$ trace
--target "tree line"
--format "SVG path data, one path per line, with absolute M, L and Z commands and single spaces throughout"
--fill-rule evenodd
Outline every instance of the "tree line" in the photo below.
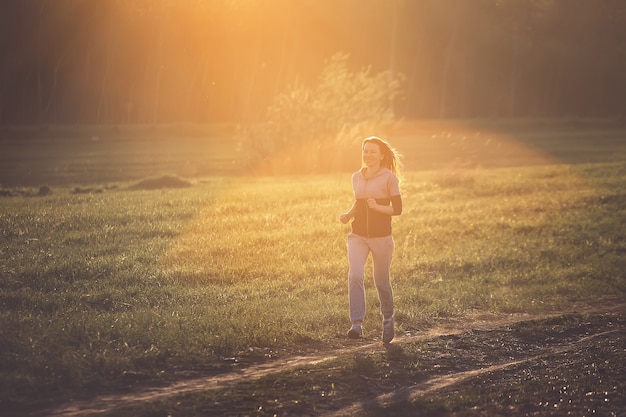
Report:
M 626 2 L 618 0 L 159 0 L 5 0 L 0 3 L 0 125 L 46 124 L 243 123 L 261 120 L 273 99 L 296 84 L 314 84 L 329 58 L 337 53 L 347 53 L 353 69 L 369 68 L 375 73 L 387 71 L 390 85 L 402 82 L 402 93 L 391 103 L 396 116 L 411 119 L 426 118 L 623 117 L 626 101 Z

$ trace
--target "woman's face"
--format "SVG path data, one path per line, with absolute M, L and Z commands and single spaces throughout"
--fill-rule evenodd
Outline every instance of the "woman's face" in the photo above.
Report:
M 384 157 L 378 144 L 373 142 L 366 142 L 363 147 L 362 152 L 362 157 L 363 161 L 368 168 L 376 168 L 380 166 L 380 163 Z

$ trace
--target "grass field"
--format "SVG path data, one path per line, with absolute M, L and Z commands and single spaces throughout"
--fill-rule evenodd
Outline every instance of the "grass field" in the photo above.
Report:
M 38 197 L 26 191 L 0 199 L 0 339 L 0 403 L 3 408 L 21 410 L 118 388 L 130 379 L 159 383 L 183 372 L 219 372 L 229 369 L 231 359 L 255 361 L 279 354 L 345 347 L 348 322 L 345 246 L 348 227 L 338 222 L 338 215 L 352 204 L 349 173 L 301 176 L 210 175 L 223 157 L 234 158 L 226 141 L 211 143 L 192 137 L 179 152 L 163 152 L 150 167 L 145 156 L 155 151 L 146 140 L 108 139 L 117 145 L 87 150 L 71 146 L 76 137 L 58 141 L 28 137 L 29 148 L 5 136 L 3 158 L 26 173 L 23 184 L 4 167 L 2 175 L 6 191 L 46 183 L 53 193 Z M 407 169 L 403 179 L 404 214 L 394 221 L 395 254 L 392 268 L 398 336 L 426 330 L 440 321 L 466 317 L 477 312 L 502 313 L 555 312 L 578 303 L 600 303 L 608 299 L 622 299 L 626 288 L 626 131 L 610 128 L 548 130 L 544 127 L 486 133 L 472 126 L 470 133 L 430 126 L 427 134 L 412 134 L 409 127 L 397 131 L 395 145 L 405 154 Z M 145 176 L 165 173 L 183 176 L 186 187 L 146 189 L 137 181 Z M 381 331 L 375 290 L 369 285 L 366 331 L 371 339 Z M 189 162 L 190 155 L 207 155 L 215 145 L 225 150 L 188 176 L 172 168 Z M 78 169 L 56 170 L 76 157 Z M 29 147 L 49 140 L 49 148 Z M 89 147 L 106 139 L 90 140 Z
M 248 166 L 247 149 L 241 145 L 237 135 L 237 127 L 232 125 L 188 125 L 156 126 L 86 126 L 0 127 L 0 187 L 94 185 L 139 180 L 143 178 L 171 175 L 187 178 L 249 174 L 264 175 Z M 626 127 L 618 120 L 592 121 L 548 121 L 536 120 L 509 121 L 483 120 L 479 121 L 417 122 L 400 122 L 394 125 L 377 127 L 374 133 L 390 140 L 404 156 L 404 162 L 408 171 L 469 169 L 555 164 L 571 164 L 626 161 Z M 351 173 L 361 161 L 357 143 L 354 151 L 345 155 L 327 155 L 336 160 L 341 172 Z M 276 159 L 294 157 L 298 149 L 286 149 L 276 155 Z

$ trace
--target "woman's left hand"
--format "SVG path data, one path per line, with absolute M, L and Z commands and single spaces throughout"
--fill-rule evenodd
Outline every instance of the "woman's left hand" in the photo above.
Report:
M 375 209 L 379 206 L 378 205 L 375 199 L 371 198 L 368 198 L 367 201 L 368 207 L 371 209 Z

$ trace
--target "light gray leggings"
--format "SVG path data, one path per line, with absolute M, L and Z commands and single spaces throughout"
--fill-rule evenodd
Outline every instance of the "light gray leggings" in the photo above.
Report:
M 349 302 L 350 320 L 354 323 L 361 323 L 365 317 L 366 309 L 366 302 L 364 281 L 365 273 L 365 265 L 370 252 L 372 254 L 373 268 L 373 275 L 379 298 L 381 312 L 384 318 L 392 317 L 394 312 L 392 287 L 390 281 L 390 268 L 394 246 L 394 242 L 391 235 L 383 237 L 367 238 L 351 233 L 348 235 L 349 285 Z

